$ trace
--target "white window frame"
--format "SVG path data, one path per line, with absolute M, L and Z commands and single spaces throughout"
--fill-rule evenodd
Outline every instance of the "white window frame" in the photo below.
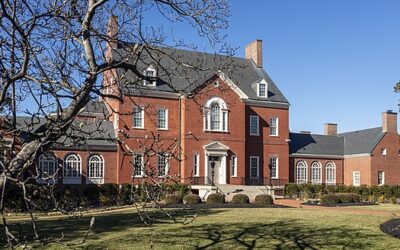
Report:
M 325 166 L 325 183 L 329 185 L 335 185 L 336 183 L 336 166 L 334 162 L 327 162 Z M 331 175 L 333 176 L 333 178 L 332 180 L 328 177 Z M 331 171 L 334 173 L 329 173 L 329 171 Z
M 218 97 L 214 97 L 210 99 L 209 99 L 205 105 L 204 109 L 203 120 L 203 127 L 204 131 L 219 132 L 229 132 L 229 113 L 226 104 L 224 100 Z M 219 106 L 219 125 L 216 129 L 211 127 L 212 124 L 211 120 L 212 112 L 211 108 L 216 102 Z
M 231 177 L 237 177 L 237 157 L 236 155 L 232 155 L 231 158 Z
M 311 183 L 314 184 L 321 184 L 322 182 L 322 166 L 320 162 L 315 161 L 311 163 Z M 316 173 L 313 171 L 318 171 L 318 180 L 315 175 Z
M 249 134 L 252 136 L 258 136 L 260 135 L 259 130 L 259 116 L 255 115 L 250 115 L 250 121 L 249 130 Z M 252 131 L 252 130 L 255 126 L 256 128 L 257 132 Z M 257 123 L 255 124 L 251 123 L 254 122 L 253 121 Z
M 103 156 L 98 154 L 94 154 L 89 156 L 87 168 L 87 183 L 99 184 L 103 184 L 104 183 L 105 169 L 105 162 Z M 98 172 L 100 173 L 99 176 L 91 176 L 92 174 L 91 168 L 91 164 L 98 164 L 99 170 Z M 97 158 L 98 158 L 99 161 L 95 161 L 92 159 Z
M 260 173 L 259 172 L 259 156 L 250 156 L 250 177 L 251 179 L 255 179 L 259 178 Z M 257 160 L 257 167 L 256 165 L 257 171 L 257 175 L 255 176 L 252 175 L 252 171 L 253 167 L 252 162 L 253 164 L 252 160 L 255 159 Z
M 279 118 L 277 117 L 271 117 L 270 120 L 270 136 L 279 136 Z M 275 128 L 275 133 L 271 133 L 273 132 L 272 128 Z M 275 126 L 272 126 L 273 122 L 274 119 L 275 123 Z
M 387 148 L 382 148 L 381 150 L 381 154 L 382 156 L 386 156 L 387 154 Z
M 194 153 L 193 160 L 193 176 L 195 177 L 199 177 L 200 175 L 200 154 L 196 153 L 195 155 Z
M 134 107 L 133 118 L 133 128 L 140 129 L 144 129 L 144 108 L 136 106 Z M 135 121 L 135 119 L 139 119 L 140 118 L 136 118 L 135 115 L 137 114 L 140 113 L 141 125 L 142 126 L 136 126 Z M 138 112 L 136 111 L 140 110 L 140 112 Z
M 151 64 L 148 68 L 143 71 L 143 75 L 149 77 L 157 77 L 157 72 Z M 143 86 L 151 86 L 155 87 L 156 85 L 156 81 L 154 80 L 149 82 L 148 80 L 144 79 L 143 80 Z M 153 73 L 150 75 L 146 74 L 149 72 Z
M 266 81 L 264 80 L 263 80 L 257 84 L 257 95 L 258 97 L 262 97 L 267 98 L 268 96 L 268 85 Z M 264 95 L 261 95 L 260 90 L 261 85 L 264 85 L 265 87 L 265 91 Z
M 273 162 L 274 159 L 275 161 L 275 174 L 273 177 L 271 173 L 271 179 L 279 179 L 279 158 L 276 156 L 271 156 L 270 159 L 270 164 L 274 163 Z M 272 171 L 272 166 L 271 169 Z
M 132 168 L 132 174 L 133 178 L 143 178 L 145 176 L 144 165 L 144 154 L 140 153 L 135 153 L 134 155 L 133 153 Z M 136 175 L 136 170 L 135 172 L 136 166 L 136 157 L 138 157 L 139 155 L 141 159 L 140 166 L 141 170 L 139 175 Z
M 308 181 L 308 166 L 306 162 L 304 161 L 298 161 L 296 164 L 296 183 L 299 184 L 307 183 Z M 299 179 L 299 171 L 300 167 L 299 169 L 300 164 L 302 164 L 304 165 L 300 168 L 305 171 L 304 174 L 305 178 L 303 179 Z
M 168 109 L 166 108 L 160 108 L 159 110 L 158 108 L 157 115 L 157 129 L 160 130 L 168 130 Z M 160 111 L 164 111 L 165 117 L 164 116 L 165 121 L 165 125 L 164 127 L 160 127 Z
M 164 177 L 168 176 L 169 166 L 169 157 L 168 155 L 164 155 L 158 154 L 157 157 L 157 173 L 158 177 Z M 161 176 L 160 173 L 160 161 L 161 163 L 160 159 L 161 159 L 164 158 L 164 172 Z
M 55 179 L 59 178 L 55 175 L 57 171 L 58 165 L 58 160 L 56 156 L 52 153 L 51 152 L 47 152 L 39 156 L 39 165 L 40 175 L 38 179 L 38 183 L 42 184 L 47 183 L 54 183 Z M 52 173 L 48 173 L 44 171 L 45 166 L 43 165 L 47 164 L 47 168 L 48 170 L 52 167 L 52 171 L 48 171 L 49 172 L 54 172 Z M 44 173 L 46 173 L 46 176 L 43 176 Z
M 64 159 L 63 180 L 63 183 L 66 184 L 81 184 L 82 174 L 82 160 L 79 154 L 73 153 L 66 155 L 66 157 Z M 67 176 L 66 174 L 69 169 L 68 165 L 69 163 L 72 164 L 77 165 L 79 168 L 79 172 L 77 171 L 75 172 L 78 172 L 78 176 Z M 67 158 L 74 156 L 77 158 L 74 160 L 70 160 Z
M 353 171 L 353 186 L 360 186 L 361 184 L 361 176 L 360 171 Z M 358 173 L 358 182 L 357 184 L 356 176 Z
M 383 171 L 378 171 L 378 186 L 382 186 L 385 185 L 385 172 Z M 379 183 L 380 178 L 379 175 L 382 174 L 382 183 Z

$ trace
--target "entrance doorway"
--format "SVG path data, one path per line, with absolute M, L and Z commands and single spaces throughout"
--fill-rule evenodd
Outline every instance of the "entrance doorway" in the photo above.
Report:
M 222 184 L 224 183 L 223 178 L 224 178 L 222 169 L 221 164 L 221 157 L 219 156 L 209 156 L 208 159 L 208 174 L 210 182 L 211 184 L 212 176 L 212 163 L 214 163 L 215 164 L 214 169 L 214 184 Z

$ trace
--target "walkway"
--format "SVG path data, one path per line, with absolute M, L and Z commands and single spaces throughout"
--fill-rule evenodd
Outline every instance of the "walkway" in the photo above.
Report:
M 387 216 L 399 216 L 400 214 L 400 204 L 397 212 L 380 210 L 375 210 L 372 208 L 377 208 L 373 205 L 372 204 L 371 209 L 366 208 L 366 209 L 355 208 L 350 206 L 346 207 L 347 206 L 328 207 L 320 206 L 306 205 L 302 205 L 303 201 L 294 200 L 286 199 L 277 199 L 274 204 L 287 206 L 289 207 L 306 209 L 315 210 L 325 211 L 340 212 L 354 214 L 376 215 Z

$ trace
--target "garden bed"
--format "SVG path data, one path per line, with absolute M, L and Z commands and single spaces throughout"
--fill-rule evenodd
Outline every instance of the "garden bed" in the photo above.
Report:
M 288 208 L 287 206 L 274 204 L 264 205 L 257 205 L 252 203 L 244 204 L 236 204 L 230 203 L 214 204 L 204 203 L 200 203 L 198 204 L 174 204 L 164 205 L 163 208 L 179 208 L 198 209 L 202 209 L 223 208 Z
M 324 204 L 309 202 L 305 202 L 300 205 L 316 206 L 325 207 L 339 207 L 356 206 L 364 206 L 377 205 L 377 203 L 373 202 L 365 202 L 351 203 L 347 203 L 329 204 Z
M 400 218 L 396 218 L 388 221 L 380 225 L 380 227 L 381 231 L 391 236 L 398 238 L 400 238 Z

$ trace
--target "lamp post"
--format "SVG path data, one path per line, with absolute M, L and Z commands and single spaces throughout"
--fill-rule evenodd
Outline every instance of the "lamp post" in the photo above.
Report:
M 212 186 L 216 185 L 214 183 L 215 167 L 215 163 L 213 159 L 210 164 L 211 167 L 212 183 L 211 182 Z

